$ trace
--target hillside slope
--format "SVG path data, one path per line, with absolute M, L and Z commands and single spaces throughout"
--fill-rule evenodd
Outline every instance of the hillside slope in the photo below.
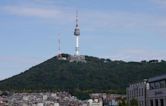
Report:
M 42 63 L 31 68 L 20 74 L 7 79 L 2 81 L 0 81 L 0 90 L 5 90 L 28 91 L 51 90 L 65 90 L 69 91 L 74 94 L 77 92 L 81 93 L 84 92 L 100 92 L 102 91 L 107 92 L 115 90 L 115 91 L 123 89 L 124 90 L 129 84 L 130 83 L 140 81 L 146 78 L 147 78 L 159 75 L 166 74 L 166 62 L 164 61 L 159 62 L 156 60 L 151 61 L 147 62 L 146 61 L 140 62 L 132 62 L 116 61 L 112 61 L 108 59 L 102 59 L 94 57 L 86 56 L 87 63 L 74 63 L 76 62 L 71 63 L 67 61 L 59 60 L 55 57 L 52 58 Z

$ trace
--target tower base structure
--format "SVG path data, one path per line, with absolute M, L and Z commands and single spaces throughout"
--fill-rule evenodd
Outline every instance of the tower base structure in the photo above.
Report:
M 85 56 L 81 55 L 70 55 L 69 57 L 69 61 L 72 62 L 81 62 L 86 63 L 86 61 Z
M 73 62 L 79 62 L 86 63 L 87 62 L 85 56 L 83 55 L 72 55 L 61 53 L 63 54 L 60 54 L 56 56 L 58 60 L 66 61 Z

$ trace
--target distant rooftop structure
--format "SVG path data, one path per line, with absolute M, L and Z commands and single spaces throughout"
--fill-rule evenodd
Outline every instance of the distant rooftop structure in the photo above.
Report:
M 81 62 L 86 63 L 86 61 L 85 56 L 81 55 L 77 56 L 75 55 L 71 55 L 65 54 L 61 53 L 63 54 L 58 54 L 57 57 L 58 60 L 60 60 L 72 62 Z
M 5 105 L 2 105 L 1 102 L 1 97 L 0 100 L 0 106 L 82 106 L 83 101 L 82 101 L 78 99 L 74 96 L 73 96 L 67 92 L 48 92 L 44 93 L 40 92 L 42 93 L 14 93 L 11 95 L 7 97 L 6 96 L 6 101 L 7 101 Z
M 72 62 L 82 62 L 86 63 L 85 56 L 82 55 L 78 56 L 74 55 L 73 57 L 72 54 L 69 58 L 69 61 Z

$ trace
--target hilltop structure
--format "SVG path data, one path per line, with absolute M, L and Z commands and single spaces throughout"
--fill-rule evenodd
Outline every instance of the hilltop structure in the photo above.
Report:
M 71 62 L 86 62 L 85 57 L 86 56 L 80 55 L 80 52 L 79 47 L 80 49 L 79 45 L 79 41 L 80 37 L 79 39 L 80 34 L 80 30 L 78 22 L 79 18 L 78 20 L 78 12 L 76 12 L 76 25 L 74 31 L 74 35 L 76 38 L 76 42 L 75 40 L 76 44 L 75 47 L 75 51 L 74 55 L 71 55 L 67 57 L 64 57 L 60 51 L 60 39 L 58 39 L 58 45 L 59 45 L 58 49 L 59 53 L 57 57 L 58 57 L 59 60 L 67 60 Z
M 78 12 L 76 12 L 76 26 L 74 30 L 74 34 L 76 37 L 76 41 L 75 54 L 70 56 L 69 59 L 70 62 L 86 62 L 85 57 L 86 56 L 80 55 L 79 51 L 80 53 L 79 48 L 79 42 L 80 30 L 78 22 Z

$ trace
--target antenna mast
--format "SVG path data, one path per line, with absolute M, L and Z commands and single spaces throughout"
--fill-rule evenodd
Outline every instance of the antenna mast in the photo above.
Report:
M 58 57 L 61 58 L 62 57 L 61 54 L 61 43 L 60 34 L 58 34 Z

